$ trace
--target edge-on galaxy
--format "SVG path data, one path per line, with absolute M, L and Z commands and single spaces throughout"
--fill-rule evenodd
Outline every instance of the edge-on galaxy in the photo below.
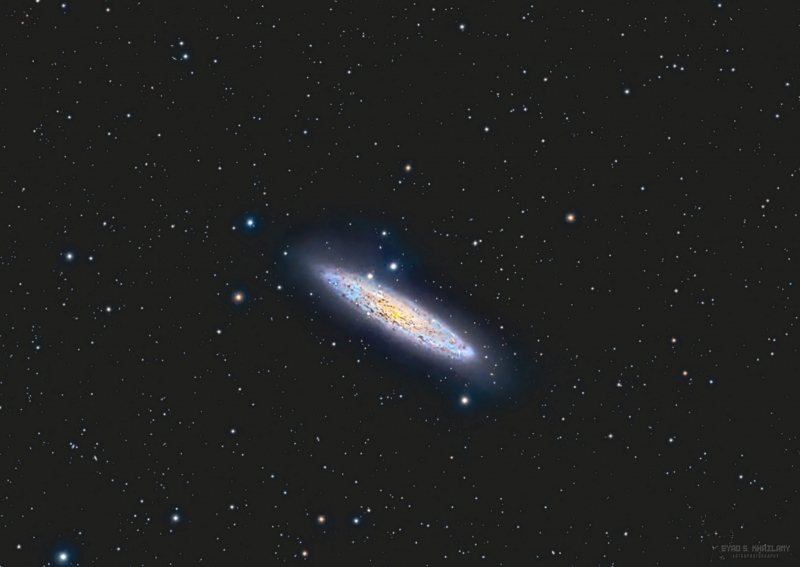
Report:
M 339 294 L 341 298 L 362 311 L 370 320 L 375 321 L 384 329 L 396 333 L 421 348 L 458 361 L 468 361 L 475 358 L 475 352 L 465 340 L 429 313 L 425 312 L 415 303 L 377 282 L 372 274 L 363 277 L 339 268 L 330 266 L 318 266 L 320 276 Z
M 500 393 L 526 375 L 530 357 L 518 355 L 505 338 L 509 333 L 500 323 L 495 326 L 484 305 L 479 305 L 468 292 L 459 292 L 457 286 L 444 286 L 440 270 L 452 259 L 437 257 L 427 251 L 424 258 L 397 243 L 391 230 L 375 227 L 370 223 L 354 226 L 348 222 L 346 226 L 317 226 L 291 235 L 277 251 L 291 286 L 307 290 L 298 306 L 310 310 L 310 322 L 325 322 L 329 331 L 318 328 L 315 333 L 335 332 L 342 341 L 382 353 L 387 361 L 398 363 L 413 374 L 434 379 L 439 384 Z

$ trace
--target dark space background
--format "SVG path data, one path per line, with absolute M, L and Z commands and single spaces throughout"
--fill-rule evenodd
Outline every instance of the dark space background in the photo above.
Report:
M 430 4 L 426 2 L 207 2 L 13 0 L 4 4 L 0 48 L 0 208 L 2 212 L 0 342 L 0 565 L 259 565 L 305 561 L 322 565 L 698 565 L 712 563 L 795 565 L 798 527 L 797 302 L 799 11 L 793 4 L 702 1 Z M 380 257 L 375 276 L 437 299 L 440 313 L 459 313 L 505 360 L 501 384 L 480 383 L 391 349 L 315 296 L 314 283 L 291 277 L 289 263 L 307 235 L 334 242 L 355 232 Z M 766 558 L 744 558 L 722 551 L 721 544 L 791 546 Z

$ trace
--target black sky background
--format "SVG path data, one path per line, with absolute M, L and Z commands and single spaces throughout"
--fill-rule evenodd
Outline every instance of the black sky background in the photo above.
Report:
M 29 1 L 4 3 L 0 54 L 2 269 L 0 432 L 0 565 L 256 565 L 298 561 L 343 565 L 699 565 L 726 559 L 737 564 L 790 565 L 796 561 L 798 422 L 796 412 L 798 60 L 796 6 L 723 2 L 473 3 L 458 6 L 403 2 L 214 3 Z M 290 263 L 309 233 L 335 242 L 353 236 L 382 258 L 375 275 L 440 300 L 442 310 L 468 318 L 497 353 L 515 352 L 499 385 L 477 384 L 392 351 L 313 295 L 313 284 L 290 277 Z M 713 545 L 792 545 L 768 558 L 741 558 Z

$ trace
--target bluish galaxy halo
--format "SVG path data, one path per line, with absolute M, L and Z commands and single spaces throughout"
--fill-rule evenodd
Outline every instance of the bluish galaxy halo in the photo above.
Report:
M 297 305 L 308 309 L 310 321 L 323 333 L 332 333 L 331 344 L 351 345 L 350 351 L 360 359 L 365 346 L 385 360 L 400 364 L 409 376 L 418 375 L 452 392 L 448 395 L 461 410 L 475 409 L 479 393 L 506 393 L 530 374 L 530 361 L 509 345 L 509 326 L 491 323 L 498 317 L 488 315 L 487 306 L 480 307 L 470 293 L 458 291 L 458 285 L 443 285 L 446 263 L 430 258 L 423 261 L 420 255 L 407 249 L 405 240 L 397 237 L 403 231 L 387 225 L 319 226 L 287 237 L 275 251 L 281 270 L 275 289 L 290 297 L 305 298 Z M 461 401 L 467 391 L 466 402 Z

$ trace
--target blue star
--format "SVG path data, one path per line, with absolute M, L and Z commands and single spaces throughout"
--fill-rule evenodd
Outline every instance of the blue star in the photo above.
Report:
M 72 543 L 60 538 L 54 542 L 49 552 L 50 560 L 45 564 L 49 565 L 66 566 L 75 565 L 79 563 L 78 551 L 75 545 Z
M 169 510 L 164 519 L 168 533 L 176 533 L 186 528 L 188 521 L 184 516 L 184 510 L 176 507 Z
M 73 564 L 72 558 L 72 554 L 68 550 L 61 548 L 56 551 L 53 557 L 55 564 L 61 566 L 65 566 Z

